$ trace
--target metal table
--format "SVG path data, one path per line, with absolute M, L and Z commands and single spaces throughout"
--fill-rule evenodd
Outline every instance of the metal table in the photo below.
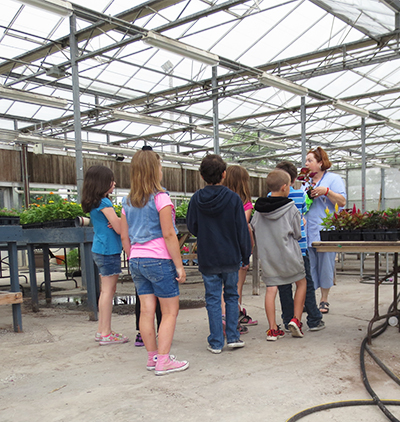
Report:
M 17 253 L 18 248 L 26 248 L 28 253 L 28 259 L 31 293 L 33 310 L 38 311 L 38 295 L 34 249 L 39 247 L 43 249 L 44 265 L 45 288 L 46 300 L 51 302 L 51 285 L 49 259 L 49 249 L 52 247 L 68 247 L 79 246 L 81 254 L 82 280 L 87 289 L 89 313 L 89 319 L 93 320 L 97 320 L 97 300 L 99 293 L 99 284 L 98 273 L 95 268 L 92 258 L 91 249 L 93 237 L 93 228 L 89 227 L 52 228 L 32 229 L 24 229 L 20 226 L 0 226 L 0 243 L 6 244 L 9 255 L 11 292 L 19 292 L 18 264 Z M 21 304 L 12 304 L 14 331 L 18 332 L 22 332 Z
M 321 241 L 319 242 L 313 242 L 312 246 L 316 248 L 318 252 L 347 252 L 366 253 L 370 252 L 375 254 L 375 266 L 374 289 L 374 315 L 368 325 L 367 335 L 369 345 L 376 329 L 373 329 L 373 324 L 380 320 L 395 316 L 399 319 L 400 315 L 397 303 L 398 289 L 398 254 L 400 251 L 400 241 L 345 241 L 341 242 L 331 241 Z M 393 268 L 393 311 L 380 315 L 379 310 L 379 287 L 386 276 L 381 280 L 379 276 L 379 253 L 394 253 Z

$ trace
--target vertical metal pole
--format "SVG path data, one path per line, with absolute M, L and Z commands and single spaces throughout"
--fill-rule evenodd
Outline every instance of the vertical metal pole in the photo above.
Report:
M 361 123 L 361 135 L 362 157 L 362 167 L 361 172 L 362 170 L 361 179 L 362 184 L 361 188 L 362 196 L 361 200 L 362 204 L 362 208 L 361 211 L 364 212 L 366 211 L 366 191 L 365 193 L 366 185 L 366 133 L 365 118 L 362 118 Z
M 302 96 L 301 99 L 301 140 L 302 160 L 302 167 L 306 166 L 305 165 L 306 157 L 306 113 L 305 100 L 305 96 Z
M 217 66 L 212 66 L 212 92 L 213 110 L 213 114 L 214 148 L 214 154 L 220 154 L 219 143 L 219 128 L 218 105 L 218 97 L 217 74 Z
M 348 195 L 349 189 L 349 171 L 347 167 L 346 170 L 346 178 L 345 182 L 346 186 L 345 185 L 346 193 L 346 208 L 348 208 L 349 199 Z
M 83 184 L 83 161 L 82 150 L 81 127 L 81 120 L 79 92 L 79 80 L 78 65 L 76 60 L 78 57 L 78 44 L 75 36 L 76 32 L 76 17 L 73 13 L 70 18 L 70 50 L 71 58 L 72 80 L 73 101 L 74 113 L 74 124 L 75 140 L 76 162 L 77 188 L 77 201 L 81 202 L 81 192 Z
M 22 175 L 24 190 L 24 201 L 25 209 L 29 209 L 30 200 L 29 202 L 30 194 L 29 182 L 28 167 L 28 152 L 27 145 L 22 143 L 21 148 L 21 156 L 22 164 L 21 162 L 22 171 Z
M 385 210 L 386 206 L 385 205 L 385 198 L 386 194 L 385 189 L 385 169 L 381 168 L 381 210 Z

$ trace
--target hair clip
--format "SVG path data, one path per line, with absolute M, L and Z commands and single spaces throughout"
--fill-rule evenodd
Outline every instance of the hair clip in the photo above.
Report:
M 148 150 L 152 151 L 153 150 L 151 146 L 144 145 L 142 148 L 143 151 L 147 151 Z

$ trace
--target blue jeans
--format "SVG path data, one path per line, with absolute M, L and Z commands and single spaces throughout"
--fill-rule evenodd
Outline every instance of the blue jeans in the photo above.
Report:
M 303 258 L 306 276 L 307 286 L 305 302 L 305 306 L 307 314 L 307 324 L 309 328 L 316 327 L 322 319 L 322 315 L 318 308 L 317 303 L 316 305 L 315 290 L 313 280 L 311 276 L 309 255 L 302 256 Z M 278 287 L 282 311 L 282 319 L 285 326 L 286 327 L 294 315 L 294 306 L 292 290 L 292 283 L 287 285 L 283 285 Z
M 224 341 L 221 304 L 222 287 L 224 287 L 224 298 L 226 306 L 226 332 L 227 342 L 231 343 L 236 341 L 240 338 L 240 334 L 237 328 L 238 324 L 238 315 L 239 317 L 238 304 L 239 296 L 237 290 L 238 276 L 238 272 L 230 273 L 208 274 L 202 274 L 205 287 L 205 291 L 206 307 L 208 314 L 210 334 L 208 337 L 208 343 L 214 349 L 222 349 L 224 345 Z

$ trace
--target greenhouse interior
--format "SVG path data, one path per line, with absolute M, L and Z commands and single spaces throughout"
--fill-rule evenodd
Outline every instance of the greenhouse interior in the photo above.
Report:
M 135 349 L 132 312 L 122 311 L 112 317 L 132 340 L 121 348 L 101 348 L 93 341 L 99 290 L 89 246 L 94 233 L 92 227 L 74 227 L 46 241 L 40 230 L 0 229 L 0 276 L 13 293 L 30 289 L 31 296 L 12 299 L 12 324 L 10 310 L 0 306 L 1 353 L 5 357 L 0 374 L 1 418 L 6 422 L 101 421 L 145 420 L 170 422 L 239 421 L 315 421 L 322 418 L 340 422 L 398 420 L 399 350 L 398 346 L 399 320 L 397 280 L 400 225 L 400 0 L 0 0 L 0 209 L 17 213 L 59 200 L 68 208 L 80 204 L 84 175 L 90 166 L 101 164 L 112 169 L 117 184 L 111 198 L 116 210 L 130 190 L 130 165 L 133 155 L 147 145 L 160 155 L 163 169 L 163 185 L 169 192 L 176 208 L 187 203 L 195 192 L 205 186 L 199 174 L 200 163 L 207 154 L 219 154 L 228 165 L 241 165 L 249 171 L 252 202 L 268 193 L 267 176 L 281 161 L 290 161 L 300 171 L 305 166 L 307 153 L 321 146 L 328 154 L 332 172 L 341 176 L 347 193 L 345 208 L 362 213 L 395 209 L 397 241 L 345 249 L 341 243 L 321 251 L 337 253 L 331 310 L 320 333 L 306 333 L 304 341 L 289 337 L 278 341 L 278 349 L 265 341 L 266 324 L 263 291 L 260 287 L 259 257 L 253 253 L 244 286 L 244 304 L 260 323 L 248 330 L 245 353 L 225 349 L 221 359 L 206 350 L 208 330 L 204 299 L 204 287 L 197 268 L 196 240 L 186 228 L 186 243 L 179 244 L 189 281 L 181 286 L 181 299 L 193 304 L 180 311 L 172 347 L 192 361 L 189 370 L 156 382 L 143 367 L 144 349 Z M 137 299 L 123 254 L 125 278 L 119 279 L 117 293 L 125 308 Z M 67 254 L 74 250 L 82 278 L 68 273 Z M 372 324 L 383 319 L 389 331 L 377 341 Z M 374 367 L 372 361 L 383 367 L 371 348 L 388 364 L 391 381 Z M 54 304 L 67 296 L 69 313 Z M 39 245 L 44 271 L 34 260 Z M 85 300 L 89 307 L 89 321 L 80 307 Z M 369 387 L 366 365 L 376 390 Z M 18 251 L 17 244 L 23 238 L 25 243 Z
M 252 177 L 261 179 L 282 160 L 290 160 L 301 169 L 308 150 L 320 146 L 328 152 L 334 171 L 341 174 L 346 183 L 348 205 L 367 210 L 398 206 L 400 166 L 398 144 L 400 127 L 399 74 L 399 2 L 395 0 L 342 1 L 320 0 L 230 0 L 226 1 L 174 0 L 136 2 L 127 10 L 125 1 L 3 1 L 1 23 L 3 30 L 0 46 L 0 146 L 3 155 L 0 206 L 18 208 L 24 205 L 24 193 L 48 189 L 79 194 L 87 159 L 129 163 L 131 156 L 144 145 L 149 145 L 161 155 L 164 166 L 196 171 L 204 154 L 219 153 L 227 163 L 245 166 Z M 74 157 L 77 169 L 66 182 L 54 173 L 47 178 L 34 175 L 33 155 Z M 128 187 L 120 182 L 116 195 L 125 196 Z M 46 167 L 46 162 L 36 158 L 37 167 Z M 57 165 L 46 170 L 57 173 Z

